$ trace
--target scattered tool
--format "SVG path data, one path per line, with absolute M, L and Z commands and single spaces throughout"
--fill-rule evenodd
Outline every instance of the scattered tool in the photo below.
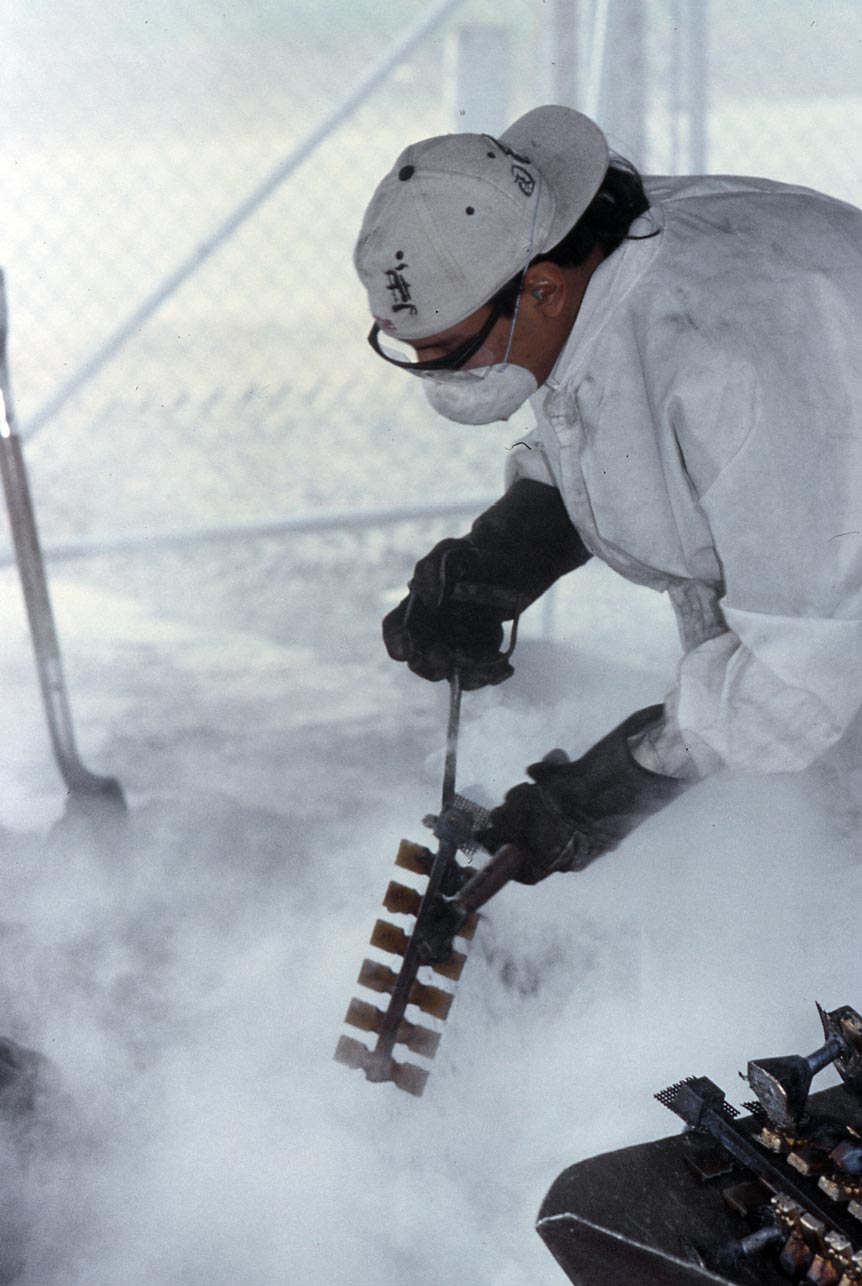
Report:
M 655 1098 L 684 1121 L 684 1133 L 578 1161 L 556 1178 L 541 1208 L 536 1229 L 573 1286 L 709 1286 L 862 1286 L 862 1014 L 847 1005 L 828 1011 L 818 1006 L 825 1041 L 813 1054 L 752 1060 L 745 1077 L 757 1098 L 736 1108 L 718 1085 L 706 1076 L 692 1076 L 663 1089 Z M 812 1080 L 832 1062 L 843 1083 L 811 1093 Z
M 21 442 L 16 429 L 9 377 L 6 345 L 7 315 L 4 276 L 0 269 L 0 478 L 5 496 L 22 590 L 30 628 L 38 676 L 51 743 L 59 770 L 72 800 L 85 806 L 92 803 L 120 816 L 126 807 L 121 786 L 115 778 L 95 774 L 84 765 L 78 752 L 45 569 Z
M 344 1022 L 377 1037 L 373 1049 L 351 1036 L 341 1036 L 334 1057 L 349 1067 L 362 1070 L 370 1081 L 391 1081 L 402 1090 L 420 1097 L 428 1077 L 428 1070 L 416 1063 L 396 1061 L 393 1050 L 398 1043 L 428 1061 L 435 1056 L 441 1033 L 405 1017 L 408 1006 L 444 1022 L 452 1004 L 453 990 L 437 982 L 456 983 L 464 969 L 467 945 L 476 931 L 478 910 L 513 877 L 524 859 L 515 845 L 503 845 L 482 870 L 471 872 L 457 860 L 458 850 L 469 855 L 477 850 L 476 834 L 487 820 L 485 809 L 455 793 L 458 730 L 460 721 L 461 679 L 457 670 L 450 680 L 449 713 L 440 815 L 424 819 L 439 840 L 436 855 L 424 846 L 403 840 L 395 860 L 398 867 L 428 878 L 424 893 L 398 881 L 390 882 L 382 903 L 390 913 L 415 916 L 411 934 L 387 920 L 377 920 L 370 940 L 373 947 L 403 959 L 397 972 L 378 962 L 365 959 L 357 980 L 362 987 L 391 997 L 384 1011 L 362 999 L 352 999 Z M 419 981 L 418 972 L 425 965 L 436 975 L 434 984 Z

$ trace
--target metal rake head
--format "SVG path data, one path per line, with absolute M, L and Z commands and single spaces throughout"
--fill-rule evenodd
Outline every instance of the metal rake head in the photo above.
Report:
M 417 1097 L 422 1095 L 428 1078 L 428 1069 L 412 1062 L 397 1061 L 393 1055 L 396 1044 L 425 1060 L 434 1059 L 440 1039 L 440 1032 L 406 1017 L 408 1005 L 441 1023 L 446 1020 L 454 995 L 452 988 L 419 981 L 417 974 L 423 963 L 413 940 L 418 916 L 423 906 L 423 894 L 411 886 L 393 880 L 387 888 L 382 904 L 393 914 L 414 917 L 411 932 L 387 920 L 377 919 L 369 943 L 378 951 L 402 960 L 398 970 L 376 960 L 364 959 L 357 979 L 361 987 L 390 999 L 383 1010 L 366 999 L 352 998 L 344 1020 L 352 1028 L 376 1037 L 373 1047 L 347 1034 L 340 1037 L 334 1059 L 353 1069 L 362 1070 L 369 1081 L 391 1081 L 400 1089 Z M 396 860 L 398 866 L 417 875 L 428 877 L 435 859 L 427 848 L 402 840 Z M 461 975 L 466 959 L 465 952 L 453 950 L 445 960 L 428 966 L 443 981 L 453 985 Z M 475 916 L 459 930 L 459 937 L 468 941 L 475 929 Z

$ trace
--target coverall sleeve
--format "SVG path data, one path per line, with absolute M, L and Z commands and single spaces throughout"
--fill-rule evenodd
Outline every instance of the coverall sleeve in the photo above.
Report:
M 705 775 L 723 765 L 749 773 L 803 770 L 841 736 L 862 704 L 862 423 L 852 395 L 853 367 L 831 371 L 824 359 L 819 368 L 821 379 L 794 383 L 790 370 L 764 390 L 760 415 L 740 447 L 700 498 L 722 566 L 725 592 L 719 604 L 728 630 L 687 651 L 666 702 L 666 726 L 653 737 L 653 749 L 678 776 L 681 748 L 690 760 L 688 775 Z

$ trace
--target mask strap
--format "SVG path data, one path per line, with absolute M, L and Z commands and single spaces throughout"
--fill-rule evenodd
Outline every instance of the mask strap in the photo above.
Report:
M 533 251 L 543 179 L 539 173 L 536 192 L 536 198 L 531 225 L 527 256 L 519 281 L 519 288 L 517 293 L 509 335 L 505 352 L 500 364 L 507 363 L 513 340 L 522 294 L 522 286 L 533 256 Z

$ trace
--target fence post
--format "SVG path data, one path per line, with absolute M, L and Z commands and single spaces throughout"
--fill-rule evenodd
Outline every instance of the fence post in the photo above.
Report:
M 455 130 L 495 134 L 501 133 L 509 121 L 510 80 L 511 66 L 510 33 L 506 26 L 487 24 L 464 24 L 453 30 L 454 69 L 450 79 L 454 96 L 453 111 Z
M 584 0 L 547 0 L 544 9 L 543 39 L 544 77 L 547 91 L 545 95 L 547 101 L 574 108 L 579 105 L 580 73 L 579 62 L 581 15 Z
M 703 174 L 707 169 L 707 124 L 708 104 L 707 89 L 708 67 L 708 0 L 689 0 L 687 32 L 686 31 L 689 129 L 689 164 L 692 173 Z
M 611 147 L 618 150 L 640 168 L 645 167 L 646 139 L 646 88 L 644 34 L 646 15 L 641 0 L 606 0 L 605 4 L 597 3 L 594 39 L 598 46 L 595 56 L 599 63 L 599 84 L 593 91 L 599 123 L 608 135 Z

